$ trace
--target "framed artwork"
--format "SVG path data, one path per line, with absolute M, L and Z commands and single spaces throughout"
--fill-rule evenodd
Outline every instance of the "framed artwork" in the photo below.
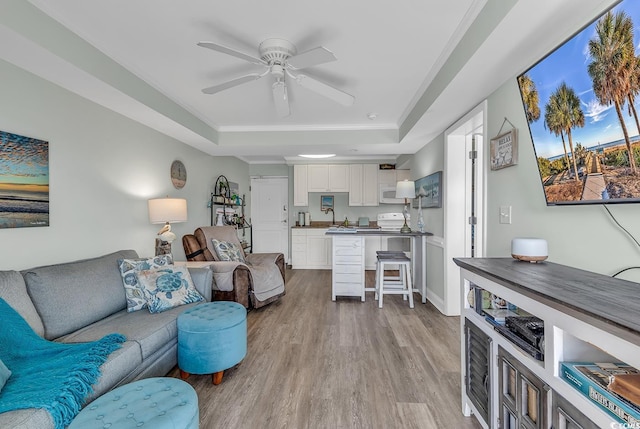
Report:
M 518 153 L 517 146 L 517 130 L 514 128 L 507 132 L 502 134 L 501 134 L 490 140 L 491 170 L 496 170 L 512 166 L 517 164 L 517 157 Z
M 442 180 L 442 171 L 437 172 L 419 179 L 415 181 L 415 189 L 416 197 L 413 201 L 413 208 L 441 208 L 442 206 L 441 184 Z M 421 207 L 419 207 L 419 203 L 421 203 Z
M 49 179 L 48 142 L 33 138 L 0 131 L 0 165 L 2 165 L 0 177 L 0 228 L 34 227 L 49 226 Z
M 333 209 L 334 207 L 334 196 L 332 195 L 322 195 L 321 198 L 321 210 Z

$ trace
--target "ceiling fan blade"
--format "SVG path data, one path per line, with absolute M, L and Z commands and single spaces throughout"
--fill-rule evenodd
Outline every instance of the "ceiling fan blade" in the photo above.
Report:
M 210 49 L 233 56 L 258 65 L 267 65 L 264 61 L 260 59 L 225 46 L 211 42 L 203 42 L 205 41 L 197 43 L 198 46 L 203 47 Z
M 314 79 L 302 74 L 295 76 L 293 76 L 297 83 L 306 88 L 311 90 L 344 106 L 352 106 L 355 100 L 355 97 L 349 94 L 335 88 L 318 80 Z
M 293 56 L 287 59 L 287 64 L 294 69 L 300 69 L 317 65 L 329 62 L 336 61 L 337 59 L 333 53 L 327 49 L 321 46 Z
M 279 117 L 285 117 L 290 115 L 290 107 L 288 97 L 287 88 L 285 82 L 279 80 L 272 85 L 274 100 L 276 111 Z
M 252 74 L 243 76 L 221 84 L 202 89 L 202 92 L 206 94 L 214 94 L 220 92 L 229 88 L 237 86 L 251 81 L 256 80 L 264 76 L 264 74 Z

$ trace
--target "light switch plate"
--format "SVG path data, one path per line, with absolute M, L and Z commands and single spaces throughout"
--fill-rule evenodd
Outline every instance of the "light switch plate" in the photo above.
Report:
M 502 224 L 511 224 L 511 206 L 500 206 L 499 218 L 499 223 Z

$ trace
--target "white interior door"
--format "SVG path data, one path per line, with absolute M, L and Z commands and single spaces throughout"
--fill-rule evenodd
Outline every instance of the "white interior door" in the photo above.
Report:
M 460 281 L 459 268 L 452 260 L 456 257 L 483 257 L 485 248 L 484 233 L 486 228 L 485 219 L 485 172 L 484 168 L 486 164 L 484 146 L 486 131 L 486 115 L 487 110 L 485 101 L 445 131 L 445 171 L 443 199 L 444 213 L 444 292 L 443 312 L 447 315 L 460 315 Z
M 288 178 L 275 177 L 271 178 L 251 178 L 251 218 L 253 238 L 253 253 L 274 252 L 284 253 L 285 261 L 288 261 L 288 230 Z

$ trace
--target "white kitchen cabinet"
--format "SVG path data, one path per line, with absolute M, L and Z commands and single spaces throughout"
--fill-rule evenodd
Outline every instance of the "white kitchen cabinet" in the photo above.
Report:
M 308 170 L 307 165 L 294 165 L 294 206 L 308 206 L 308 188 L 307 190 Z
M 337 296 L 356 296 L 361 298 L 361 301 L 365 301 L 364 279 L 365 247 L 364 241 L 365 237 L 361 236 L 348 235 L 346 236 L 334 236 L 332 240 L 333 244 L 332 283 L 332 300 L 335 301 Z
M 291 263 L 293 269 L 330 269 L 332 256 L 331 253 L 331 237 L 326 235 L 327 228 L 292 228 L 292 252 Z
M 349 167 L 350 178 L 349 176 L 349 206 L 378 206 L 378 164 L 352 164 Z
M 343 164 L 338 164 L 336 165 L 329 165 L 329 191 L 334 192 L 349 192 L 349 165 Z
M 411 174 L 410 170 L 395 170 L 396 174 L 396 182 L 406 180 L 411 180 Z
M 396 170 L 380 170 L 378 173 L 378 180 L 380 185 L 395 185 L 396 183 Z
M 307 192 L 349 192 L 349 165 L 344 164 L 331 165 L 309 164 L 307 167 Z
M 349 206 L 363 206 L 363 164 L 353 164 L 349 166 L 350 171 L 349 190 Z
M 307 188 L 308 192 L 325 192 L 329 190 L 329 180 L 328 165 L 312 165 L 307 165 Z
M 378 181 L 380 185 L 396 186 L 398 181 L 407 180 L 411 180 L 411 175 L 410 170 L 380 170 L 378 173 Z
M 292 228 L 291 233 L 292 246 L 291 261 L 292 269 L 301 268 L 307 266 L 307 239 L 306 230 L 298 228 Z
M 307 231 L 307 265 L 309 268 L 320 269 L 327 269 L 331 268 L 331 255 L 330 249 L 331 239 L 325 235 L 327 229 L 311 229 Z

